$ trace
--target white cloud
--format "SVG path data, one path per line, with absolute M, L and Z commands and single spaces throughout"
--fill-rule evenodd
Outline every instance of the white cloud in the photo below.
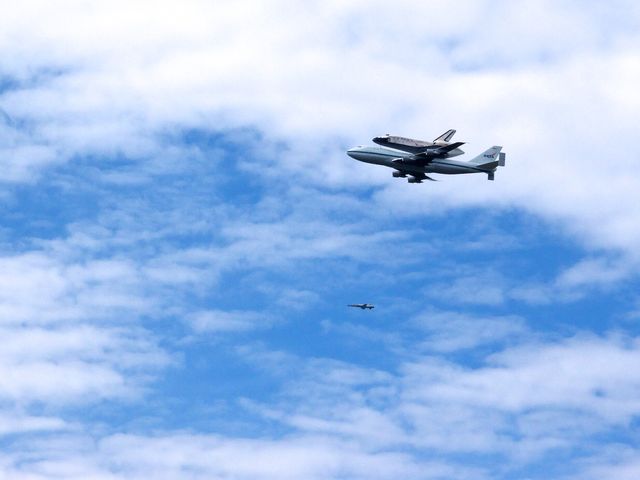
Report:
M 207 479 L 215 478 L 260 479 L 303 478 L 307 479 L 346 478 L 358 479 L 377 478 L 442 479 L 456 477 L 475 479 L 485 478 L 470 468 L 449 466 L 440 461 L 419 462 L 404 453 L 371 451 L 349 442 L 338 441 L 326 436 L 298 436 L 281 439 L 226 438 L 221 436 L 180 433 L 168 433 L 151 436 L 129 435 L 114 435 L 101 438 L 96 444 L 91 439 L 70 437 L 66 442 L 43 445 L 27 445 L 24 451 L 0 457 L 5 472 L 13 478 L 24 479 L 56 478 L 137 479 L 147 478 L 168 479 L 180 478 Z
M 436 284 L 424 289 L 426 295 L 431 298 L 448 301 L 455 304 L 498 305 L 505 301 L 505 287 L 503 286 L 504 280 L 494 273 L 485 271 L 476 275 L 462 275 L 452 279 L 450 282 Z
M 284 289 L 277 292 L 278 295 L 277 304 L 285 308 L 296 310 L 306 310 L 312 308 L 320 300 L 320 296 L 316 293 L 312 291 L 303 289 Z
M 634 263 L 626 259 L 622 259 L 614 260 L 606 258 L 588 258 L 581 261 L 562 272 L 556 280 L 556 285 L 560 288 L 573 288 L 588 285 L 597 285 L 606 286 L 626 278 L 631 275 L 635 267 Z
M 419 466 L 406 455 L 387 453 L 372 453 L 360 450 L 357 446 L 318 437 L 300 437 L 276 441 L 263 440 L 221 439 L 194 436 L 181 438 L 171 437 L 152 439 L 118 436 L 104 442 L 105 452 L 118 459 L 120 464 L 126 466 L 128 478 L 144 478 L 151 474 L 156 478 L 173 478 L 185 470 L 200 471 L 198 478 L 224 477 L 229 476 L 240 479 L 247 478 L 324 478 L 336 476 L 348 476 L 354 478 L 385 478 L 397 474 L 412 478 L 418 477 L 420 471 Z M 434 465 L 421 473 L 429 478 L 439 478 L 451 470 L 441 465 Z M 157 451 L 173 452 L 158 460 Z
M 0 397 L 25 403 L 43 401 L 51 405 L 63 403 L 90 402 L 105 398 L 129 396 L 137 391 L 142 383 L 134 372 L 151 372 L 168 363 L 168 357 L 153 342 L 147 339 L 149 332 L 142 330 L 136 332 L 135 327 L 113 328 L 89 325 L 86 318 L 72 325 L 61 328 L 8 327 L 0 330 L 7 344 L 0 354 Z
M 597 456 L 584 463 L 587 465 L 581 473 L 573 478 L 593 480 L 604 478 L 613 478 L 621 480 L 632 480 L 637 478 L 640 473 L 640 461 L 638 456 L 639 452 L 635 449 L 620 445 L 615 449 L 606 449 Z
M 15 433 L 58 431 L 67 429 L 70 427 L 66 422 L 59 418 L 42 416 L 31 416 L 18 412 L 10 411 L 0 413 L 0 435 L 17 434 Z
M 193 329 L 198 333 L 207 332 L 234 332 L 251 330 L 269 327 L 273 322 L 271 315 L 254 311 L 235 311 L 213 310 L 206 310 L 204 311 L 199 311 L 189 315 L 189 322 Z
M 151 306 L 145 298 L 140 295 L 140 275 L 136 270 L 136 266 L 130 262 L 118 260 L 96 260 L 84 262 L 68 261 L 64 258 L 55 258 L 42 251 L 34 251 L 0 258 L 0 319 L 4 324 L 11 323 L 28 322 L 42 324 L 90 316 L 94 318 L 111 315 L 120 310 L 124 309 L 141 313 L 149 310 Z
M 623 429 L 640 414 L 640 404 L 637 400 L 640 382 L 632 367 L 639 355 L 638 340 L 633 338 L 580 336 L 558 341 L 531 341 L 528 336 L 521 336 L 513 346 L 483 357 L 475 367 L 433 356 L 417 357 L 412 353 L 401 359 L 396 373 L 361 368 L 351 364 L 319 359 L 306 362 L 305 368 L 286 369 L 286 365 L 299 365 L 300 359 L 276 357 L 272 362 L 260 354 L 256 359 L 264 368 L 273 369 L 289 380 L 276 404 L 262 406 L 253 402 L 248 405 L 254 412 L 283 423 L 300 432 L 329 434 L 370 447 L 389 449 L 409 446 L 423 453 L 434 452 L 445 455 L 478 452 L 504 457 L 509 469 L 540 460 L 550 453 L 589 451 L 598 435 Z M 570 460 L 579 462 L 579 454 Z
M 538 408 L 565 408 L 588 412 L 613 424 L 626 421 L 638 414 L 640 407 L 635 395 L 640 388 L 640 378 L 629 370 L 639 354 L 637 339 L 609 338 L 576 338 L 560 344 L 534 345 L 527 347 L 516 347 L 491 356 L 486 367 L 476 370 L 453 369 L 439 371 L 435 366 L 427 364 L 411 367 L 411 376 L 430 375 L 434 383 L 427 388 L 418 388 L 413 392 L 418 398 L 449 402 L 472 402 L 476 405 L 505 411 L 518 412 Z M 588 358 L 588 369 L 585 363 Z
M 390 231 L 366 232 L 358 226 L 335 227 L 327 221 L 303 221 L 292 217 L 280 222 L 224 221 L 220 225 L 215 218 L 197 227 L 205 232 L 218 230 L 219 242 L 179 248 L 166 239 L 176 233 L 190 233 L 193 226 L 188 215 L 170 228 L 153 216 L 145 216 L 143 207 L 117 209 L 95 223 L 78 223 L 70 227 L 68 236 L 46 240 L 31 240 L 32 248 L 18 254 L 6 254 L 0 258 L 0 320 L 9 345 L 0 355 L 1 382 L 0 397 L 30 403 L 47 398 L 55 405 L 127 396 L 137 393 L 148 380 L 148 373 L 156 372 L 170 361 L 169 354 L 157 346 L 159 337 L 140 327 L 144 318 L 157 320 L 171 315 L 182 319 L 197 332 L 225 333 L 270 328 L 278 319 L 274 315 L 246 309 L 241 300 L 224 310 L 208 302 L 204 292 L 223 274 L 239 271 L 243 273 L 257 269 L 284 269 L 303 261 L 347 255 L 360 262 L 372 262 L 372 255 L 383 256 L 382 244 L 389 240 L 406 238 L 404 233 Z M 313 299 L 313 293 L 286 290 L 283 298 L 271 300 L 273 304 Z M 147 246 L 151 239 L 160 247 L 148 253 Z M 168 215 L 180 217 L 180 207 Z
M 0 258 L 0 331 L 5 342 L 0 355 L 0 399 L 27 405 L 44 401 L 49 406 L 100 401 L 106 398 L 129 397 L 139 393 L 149 375 L 169 362 L 169 356 L 157 346 L 155 337 L 140 325 L 140 316 L 157 313 L 134 261 L 111 258 L 86 258 L 82 260 L 67 256 L 52 248 L 45 250 L 37 249 Z
M 527 335 L 533 335 L 522 318 L 513 315 L 507 316 L 486 317 L 453 312 L 432 310 L 418 315 L 413 321 L 418 327 L 427 333 L 427 338 L 422 344 L 425 351 L 448 352 L 472 348 L 482 345 L 491 344 L 517 339 Z
M 0 179 L 4 182 L 48 182 L 45 174 L 70 161 L 98 167 L 87 182 L 94 188 L 143 184 L 195 160 L 210 161 L 223 171 L 222 159 L 170 137 L 189 128 L 225 133 L 238 127 L 257 130 L 244 157 L 223 159 L 276 193 L 254 205 L 255 211 L 221 205 L 202 215 L 199 202 L 158 212 L 138 198 L 91 224 L 70 225 L 69 236 L 7 253 L 0 260 L 0 331 L 7 345 L 0 354 L 0 400 L 27 406 L 24 413 L 0 409 L 0 433 L 55 432 L 68 428 L 67 420 L 29 410 L 41 401 L 51 410 L 74 404 L 131 396 L 146 384 L 147 375 L 170 361 L 155 336 L 141 327 L 141 318 L 180 317 L 199 331 L 248 331 L 274 320 L 240 305 L 226 311 L 211 305 L 185 305 L 183 291 L 193 289 L 197 298 L 227 272 L 269 270 L 280 273 L 321 260 L 346 258 L 357 263 L 396 264 L 435 246 L 413 244 L 411 232 L 378 226 L 397 217 L 421 218 L 463 208 L 488 213 L 513 208 L 535 213 L 596 252 L 543 285 L 534 282 L 513 288 L 499 272 L 455 271 L 450 283 L 431 284 L 431 295 L 453 302 L 498 307 L 515 298 L 541 303 L 594 286 L 607 286 L 636 274 L 640 242 L 640 185 L 629 141 L 636 137 L 640 74 L 637 46 L 638 7 L 632 2 L 610 6 L 540 3 L 464 2 L 453 15 L 448 2 L 310 2 L 151 2 L 94 4 L 72 0 L 60 2 L 26 1 L 5 7 L 0 22 L 0 107 Z M 284 384 L 274 404 L 253 409 L 294 432 L 289 436 L 247 439 L 202 434 L 98 435 L 75 453 L 58 438 L 39 438 L 47 446 L 2 453 L 0 464 L 10 478 L 175 478 L 189 475 L 195 478 L 480 478 L 483 472 L 459 467 L 454 455 L 493 455 L 523 462 L 578 445 L 588 452 L 593 436 L 625 425 L 639 415 L 638 339 L 619 337 L 588 337 L 527 344 L 527 327 L 516 317 L 481 317 L 432 312 L 425 326 L 429 353 L 453 355 L 500 340 L 515 345 L 472 366 L 434 357 L 399 356 L 397 371 L 359 367 L 350 363 L 276 355 L 254 356 L 262 368 L 275 370 Z M 472 176 L 413 188 L 391 180 L 389 172 L 353 162 L 344 155 L 344 147 L 387 131 L 432 138 L 448 127 L 457 127 L 471 154 L 494 142 L 506 145 L 507 165 L 492 184 Z M 316 297 L 309 290 L 287 290 L 275 303 L 290 309 Z M 402 341 L 367 329 L 340 325 L 340 331 L 376 339 L 392 350 Z M 188 232 L 212 237 L 192 245 L 165 241 L 171 234 Z M 481 250 L 501 239 L 491 237 L 456 247 Z M 630 477 L 637 467 L 630 462 L 608 472 Z M 122 156 L 130 165 L 104 165 Z M 611 11 L 625 11 L 625 19 L 613 18 Z M 432 453 L 446 460 L 421 461 Z M 373 187 L 373 195 L 355 195 Z

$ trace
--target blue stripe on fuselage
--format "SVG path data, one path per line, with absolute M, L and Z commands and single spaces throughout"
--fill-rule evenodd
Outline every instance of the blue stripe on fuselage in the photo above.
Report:
M 449 161 L 442 159 L 434 159 L 427 164 L 422 166 L 416 165 L 404 165 L 407 171 L 415 170 L 417 168 L 424 168 L 424 171 L 428 172 L 427 167 L 432 166 L 439 166 L 446 168 L 465 170 L 472 172 L 478 172 L 487 173 L 491 170 L 482 169 L 465 162 Z M 370 149 L 368 148 L 353 152 L 353 158 L 367 162 L 363 159 L 358 159 L 355 155 L 361 155 L 371 157 L 379 157 L 380 160 L 385 159 L 389 160 L 396 159 L 403 159 L 412 157 L 414 155 L 409 153 L 400 151 L 387 151 L 391 149 L 376 148 L 374 147 Z M 403 171 L 403 164 L 399 162 L 398 163 L 390 162 L 386 165 Z M 438 173 L 437 170 L 431 170 L 435 173 Z

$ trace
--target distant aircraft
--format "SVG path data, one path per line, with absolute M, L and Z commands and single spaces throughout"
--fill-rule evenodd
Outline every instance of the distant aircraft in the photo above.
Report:
M 403 137 L 387 137 L 395 139 L 386 143 L 394 148 L 371 146 L 359 146 L 348 150 L 346 154 L 355 159 L 367 163 L 382 165 L 395 169 L 393 177 L 408 177 L 408 183 L 422 183 L 424 179 L 436 181 L 426 173 L 454 174 L 477 173 L 486 173 L 489 180 L 494 180 L 494 175 L 498 166 L 505 166 L 506 154 L 500 153 L 502 146 L 494 146 L 469 161 L 455 160 L 448 158 L 459 154 L 455 152 L 463 142 L 440 145 L 436 143 L 441 138 L 450 139 L 455 130 L 450 130 L 434 141 L 435 146 L 419 146 L 402 145 L 398 139 Z M 373 141 L 380 144 L 385 137 L 375 137 Z M 403 139 L 403 143 L 410 143 L 410 139 Z M 401 148 L 409 148 L 413 151 L 406 151 Z
M 363 309 L 371 309 L 375 308 L 375 306 L 371 304 L 365 303 L 363 304 L 350 304 L 346 306 L 351 307 L 355 307 Z
M 464 144 L 464 142 L 457 142 L 451 145 L 449 142 L 456 132 L 456 129 L 450 129 L 435 139 L 432 142 L 391 135 L 389 134 L 373 138 L 373 142 L 380 145 L 398 150 L 415 154 L 428 151 L 440 158 L 453 157 L 465 153 L 458 147 Z

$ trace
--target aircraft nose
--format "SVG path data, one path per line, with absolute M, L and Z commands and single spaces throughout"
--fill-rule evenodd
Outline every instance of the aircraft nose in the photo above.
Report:
M 347 150 L 347 155 L 355 159 L 357 159 L 357 153 L 361 150 L 362 146 L 356 146 L 358 147 L 354 147 Z

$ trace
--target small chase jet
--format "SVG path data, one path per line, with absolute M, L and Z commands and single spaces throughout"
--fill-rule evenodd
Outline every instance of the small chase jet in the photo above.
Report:
M 506 156 L 501 152 L 502 146 L 495 146 L 468 161 L 456 160 L 450 158 L 464 153 L 458 148 L 465 142 L 446 143 L 454 134 L 456 130 L 450 130 L 432 142 L 427 142 L 398 137 L 387 136 L 373 138 L 374 142 L 384 146 L 359 146 L 348 150 L 347 154 L 354 159 L 367 163 L 382 165 L 395 169 L 393 177 L 408 177 L 408 183 L 420 183 L 425 180 L 436 181 L 426 173 L 454 174 L 475 173 L 486 173 L 489 180 L 493 180 L 497 167 L 505 165 Z
M 368 309 L 372 310 L 371 309 L 375 308 L 375 306 L 371 304 L 365 303 L 363 304 L 350 304 L 346 306 L 350 307 L 354 307 L 359 308 L 363 310 Z

